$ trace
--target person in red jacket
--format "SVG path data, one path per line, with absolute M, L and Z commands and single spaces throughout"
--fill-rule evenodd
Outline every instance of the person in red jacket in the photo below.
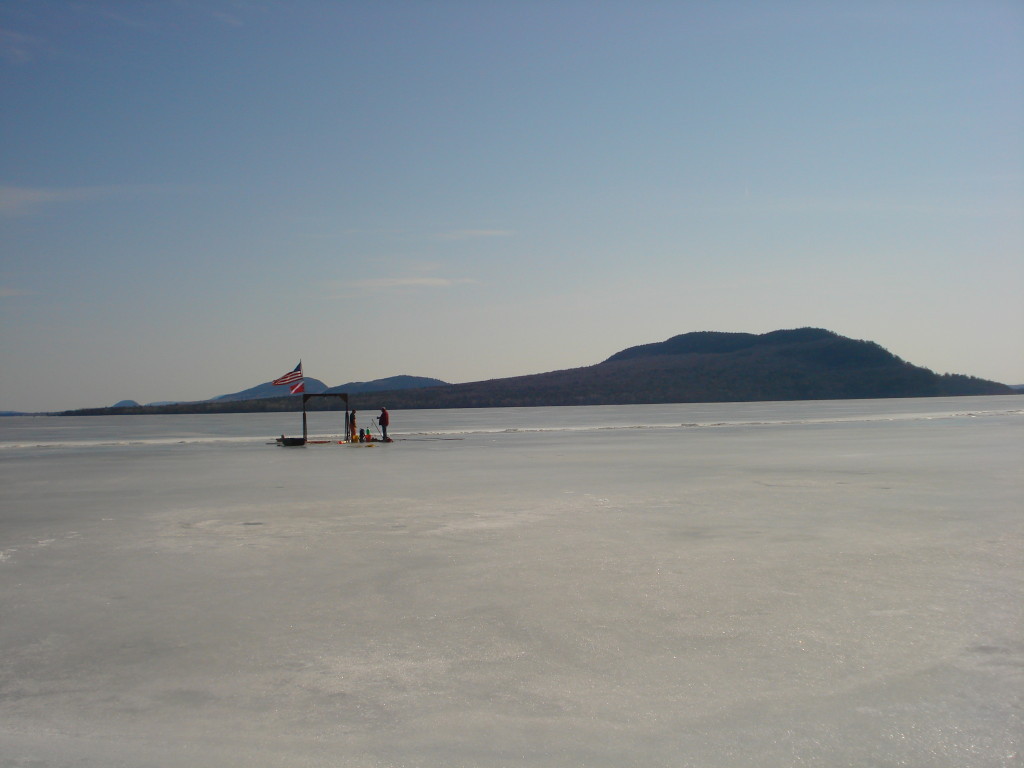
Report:
M 381 429 L 382 437 L 383 441 L 390 441 L 388 437 L 388 432 L 387 432 L 390 420 L 389 418 L 389 414 L 386 408 L 382 407 L 378 419 L 378 423 Z

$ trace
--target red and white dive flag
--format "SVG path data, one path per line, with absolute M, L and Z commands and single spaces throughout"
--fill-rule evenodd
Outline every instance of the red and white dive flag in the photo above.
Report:
M 291 394 L 304 393 L 304 383 L 301 360 L 298 365 L 291 371 L 272 382 L 273 385 L 288 385 Z

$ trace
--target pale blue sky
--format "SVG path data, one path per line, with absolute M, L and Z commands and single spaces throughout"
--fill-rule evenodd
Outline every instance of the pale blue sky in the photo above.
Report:
M 345 1 L 203 0 L 0 0 L 0 409 L 44 410 L 216 396 L 280 376 L 302 358 L 306 373 L 331 385 L 404 373 L 461 382 L 594 364 L 623 348 L 700 330 L 756 332 L 812 325 L 876 342 L 915 365 L 1024 384 L 1024 5 L 1014 0 L 839 2 Z

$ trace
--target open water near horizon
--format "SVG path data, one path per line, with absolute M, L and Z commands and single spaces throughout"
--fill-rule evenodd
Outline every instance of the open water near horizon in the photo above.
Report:
M 392 444 L 275 446 L 274 436 L 301 434 L 301 414 L 0 418 L 0 768 L 51 766 L 701 766 L 1022 766 L 1024 758 L 1024 395 L 1006 397 L 403 411 L 392 413 Z M 344 431 L 341 413 L 309 413 L 310 438 L 335 441 Z

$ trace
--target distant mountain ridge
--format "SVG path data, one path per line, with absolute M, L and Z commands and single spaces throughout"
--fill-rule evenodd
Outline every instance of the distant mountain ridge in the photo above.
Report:
M 288 387 L 274 384 L 269 381 L 238 392 L 220 395 L 211 399 L 207 402 L 230 402 L 289 396 Z M 324 392 L 328 387 L 325 383 L 315 378 L 305 377 L 304 382 L 306 392 L 316 394 Z
M 111 406 L 102 408 L 80 409 L 64 413 L 80 413 L 100 411 L 109 412 L 156 412 L 160 409 L 165 409 L 169 412 L 188 412 L 189 407 L 195 412 L 209 410 L 207 404 L 225 404 L 278 399 L 294 399 L 298 396 L 290 394 L 285 387 L 269 381 L 240 391 L 216 396 L 207 400 L 191 401 L 162 401 L 143 404 L 131 399 L 124 399 Z M 306 394 L 336 393 L 340 392 L 357 393 L 395 391 L 423 387 L 446 386 L 447 382 L 435 378 L 404 375 L 399 375 L 370 381 L 353 382 L 329 388 L 322 380 L 309 377 L 304 377 L 304 388 Z M 0 412 L 0 415 L 23 415 L 17 412 Z
M 696 354 L 725 354 L 753 348 L 839 340 L 845 340 L 840 336 L 828 330 L 813 328 L 803 328 L 792 330 L 780 330 L 763 334 L 712 332 L 693 332 L 676 336 L 665 341 L 630 347 L 609 357 L 605 362 L 610 362 L 665 355 Z M 844 339 L 854 345 L 870 345 L 883 354 L 876 356 L 876 361 L 883 362 L 889 355 L 883 348 L 871 342 L 860 342 Z
M 475 407 L 799 400 L 1011 394 L 1015 391 L 1003 384 L 957 374 L 938 374 L 904 361 L 873 342 L 850 339 L 824 329 L 802 328 L 761 334 L 702 332 L 682 334 L 665 341 L 628 348 L 595 365 L 526 376 L 462 384 L 389 396 L 390 407 Z
M 447 382 L 434 378 L 405 375 L 399 375 L 370 381 L 352 382 L 329 388 L 324 382 L 307 376 L 304 380 L 306 394 L 336 393 L 340 392 L 355 393 L 390 391 L 447 385 Z M 236 393 L 222 395 L 211 399 L 212 402 L 222 402 L 241 401 L 293 396 L 286 392 L 287 388 L 267 382 Z
M 443 386 L 448 383 L 439 379 L 406 375 L 399 375 L 365 382 L 353 382 L 330 388 L 321 380 L 310 377 L 304 377 L 304 393 L 313 394 L 344 392 L 355 393 L 400 390 L 420 387 Z M 150 403 L 144 406 L 133 400 L 123 400 L 110 407 L 115 408 L 142 408 L 191 404 L 239 402 L 287 397 L 297 397 L 288 392 L 286 387 L 268 381 L 241 391 L 216 396 L 207 400 L 195 401 L 165 401 L 157 403 Z
M 902 360 L 874 342 L 851 339 L 821 328 L 802 328 L 761 334 L 708 332 L 685 333 L 660 342 L 629 347 L 592 366 L 455 385 L 417 377 L 403 377 L 344 385 L 326 390 L 349 392 L 351 408 L 366 409 L 386 404 L 389 409 L 585 405 L 837 399 L 1013 394 L 1015 390 L 1003 384 L 960 374 L 938 374 Z M 284 411 L 300 409 L 298 398 L 289 396 L 231 401 L 222 396 L 212 401 L 159 408 L 95 409 L 73 413 Z M 314 399 L 309 402 L 310 409 L 338 408 L 342 405 Z M 394 380 L 401 384 L 416 383 L 416 387 L 395 387 Z
M 450 385 L 446 382 L 434 378 L 405 375 L 400 375 L 366 382 L 352 382 L 327 389 L 326 393 L 348 393 L 353 394 L 362 393 L 396 391 Z

